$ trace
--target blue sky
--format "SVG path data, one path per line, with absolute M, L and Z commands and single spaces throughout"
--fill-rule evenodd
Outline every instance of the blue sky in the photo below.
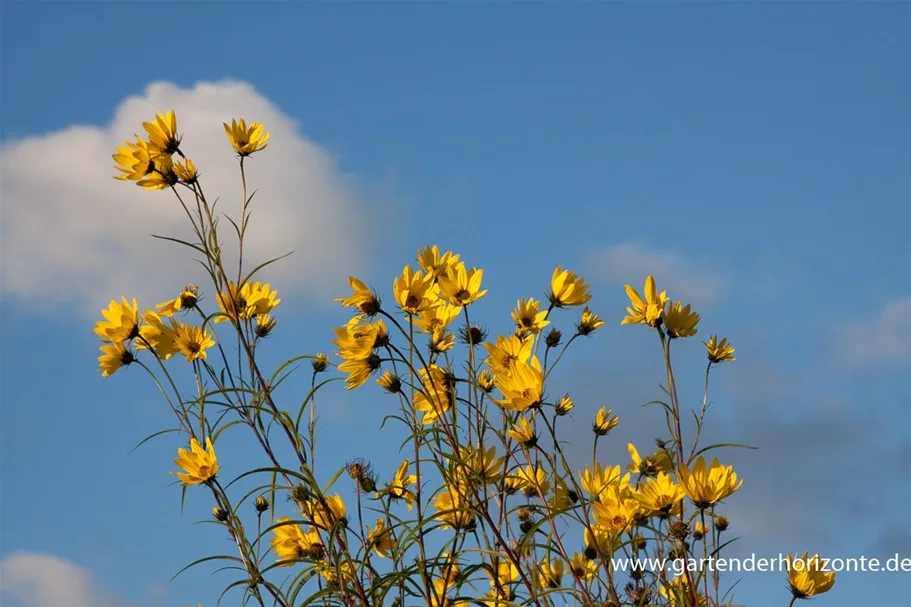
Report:
M 199 498 L 180 515 L 178 488 L 168 487 L 176 439 L 162 439 L 129 455 L 136 442 L 171 422 L 153 387 L 132 369 L 102 381 L 96 369 L 95 312 L 129 285 L 156 291 L 161 302 L 185 282 L 180 265 L 147 266 L 159 251 L 148 236 L 164 194 L 134 192 L 111 180 L 110 153 L 141 124 L 125 118 L 161 99 L 186 108 L 261 108 L 275 141 L 250 170 L 283 169 L 274 186 L 260 180 L 266 226 L 297 251 L 275 280 L 284 297 L 269 360 L 330 349 L 331 327 L 347 317 L 327 302 L 346 293 L 344 277 L 353 272 L 385 291 L 419 246 L 436 242 L 484 269 L 490 290 L 481 313 L 493 331 L 508 332 L 508 309 L 518 297 L 542 296 L 556 263 L 579 270 L 592 284 L 594 308 L 609 324 L 568 356 L 558 378 L 578 401 L 571 429 L 583 433 L 599 405 L 619 412 L 631 440 L 647 445 L 657 419 L 637 405 L 658 396 L 659 355 L 645 331 L 619 326 L 627 281 L 639 285 L 649 271 L 703 314 L 699 338 L 715 332 L 731 336 L 739 361 L 717 372 L 712 436 L 758 444 L 761 451 L 729 455 L 747 482 L 728 506 L 744 525 L 739 550 L 769 554 L 805 548 L 842 556 L 911 556 L 911 532 L 906 515 L 911 449 L 905 430 L 911 420 L 911 321 L 909 202 L 911 6 L 899 3 L 421 3 L 19 3 L 2 7 L 3 293 L 0 330 L 2 485 L 0 556 L 42 554 L 60 579 L 77 579 L 105 606 L 214 605 L 222 580 L 201 569 L 164 587 L 184 562 L 225 548 L 208 526 L 190 526 L 210 508 Z M 373 439 L 383 412 L 378 389 L 324 396 L 326 460 L 370 457 L 385 478 L 401 457 Z M 819 604 L 838 607 L 892 598 L 911 588 L 911 574 L 844 574 Z M 738 586 L 740 603 L 786 601 L 782 579 L 753 573 Z M 695 340 L 681 348 L 690 400 L 700 398 L 701 347 Z M 307 231 L 308 217 L 325 217 L 322 230 L 284 235 L 269 208 L 289 213 Z M 12 605 L 40 605 L 14 596 L 17 583 L 33 574 L 21 562 L 3 575 Z M 625 439 L 605 448 L 605 461 L 625 461 Z M 311 175 L 312 191 L 285 174 Z M 118 272 L 109 285 L 97 275 Z

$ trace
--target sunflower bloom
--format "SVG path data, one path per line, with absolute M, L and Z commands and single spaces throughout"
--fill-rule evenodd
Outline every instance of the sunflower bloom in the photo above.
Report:
M 580 553 L 575 553 L 572 560 L 569 563 L 569 571 L 574 577 L 584 582 L 591 580 L 594 576 L 597 570 L 598 566 L 594 560 L 590 560 Z
M 270 136 L 270 132 L 264 132 L 264 127 L 257 122 L 253 122 L 248 126 L 243 118 L 238 121 L 233 118 L 230 127 L 227 123 L 223 123 L 226 134 L 232 146 L 241 157 L 245 157 L 250 155 L 267 147 L 267 142 Z
M 585 470 L 579 472 L 582 489 L 590 495 L 593 500 L 598 500 L 606 488 L 613 483 L 620 482 L 628 482 L 628 475 L 622 480 L 623 475 L 619 466 L 607 466 L 603 468 L 600 463 L 595 463 L 592 471 L 587 465 Z
M 551 287 L 548 297 L 552 305 L 556 307 L 576 306 L 585 304 L 591 299 L 591 295 L 588 291 L 589 287 L 585 284 L 584 279 L 571 270 L 563 270 L 561 266 L 557 266 L 552 276 Z
M 668 299 L 665 291 L 658 292 L 652 275 L 647 275 L 644 289 L 645 301 L 631 285 L 626 285 L 625 290 L 632 304 L 627 308 L 628 316 L 623 319 L 621 324 L 645 324 L 651 326 L 657 326 L 662 318 L 665 306 Z
M 449 486 L 446 491 L 440 493 L 433 503 L 435 507 L 439 512 L 438 517 L 444 525 L 455 530 L 467 529 L 473 526 L 475 517 L 474 512 L 470 509 L 468 501 L 464 494 L 464 488 L 457 486 Z
M 507 435 L 526 447 L 531 448 L 537 444 L 537 437 L 531 425 L 525 416 L 519 416 L 517 423 L 507 431 Z
M 195 308 L 199 298 L 197 285 L 188 284 L 177 298 L 157 304 L 156 305 L 158 315 L 168 317 L 173 315 L 181 311 Z
M 386 488 L 386 493 L 395 500 L 404 499 L 410 513 L 413 505 L 416 500 L 416 495 L 408 488 L 417 484 L 417 476 L 413 474 L 408 475 L 409 461 L 405 460 L 397 470 L 395 476 Z
M 99 365 L 99 369 L 102 373 L 103 378 L 111 375 L 122 367 L 131 364 L 135 359 L 133 353 L 129 350 L 124 342 L 117 342 L 115 343 L 107 343 L 101 346 L 102 355 L 98 357 Z
M 117 343 L 132 340 L 140 334 L 140 322 L 137 303 L 135 297 L 132 301 L 132 305 L 124 296 L 121 303 L 112 300 L 107 309 L 101 311 L 104 319 L 96 324 L 94 332 L 101 337 L 103 343 Z
M 485 450 L 479 449 L 475 449 L 469 452 L 465 457 L 465 462 L 464 470 L 467 475 L 479 480 L 483 483 L 491 483 L 498 479 L 502 474 L 504 458 L 496 456 L 496 448 L 492 446 Z
M 700 314 L 691 311 L 691 307 L 688 303 L 685 307 L 680 300 L 668 307 L 665 313 L 664 324 L 666 331 L 671 338 L 685 338 L 694 336 L 697 332 L 696 326 L 700 319 Z
M 418 370 L 421 377 L 421 390 L 415 396 L 413 400 L 414 409 L 423 413 L 422 424 L 433 424 L 451 408 L 451 392 L 450 377 L 446 371 L 436 365 L 431 365 L 429 371 L 426 367 L 422 367 Z
M 185 158 L 184 160 L 174 163 L 173 168 L 175 174 L 181 182 L 189 185 L 195 183 L 199 178 L 199 174 L 193 162 L 189 158 Z
M 187 486 L 197 485 L 208 482 L 217 474 L 219 467 L 213 445 L 210 438 L 206 438 L 206 449 L 202 448 L 196 438 L 192 438 L 190 442 L 190 452 L 182 448 L 178 449 L 178 457 L 173 462 L 185 472 L 173 473 Z
M 323 543 L 318 533 L 314 528 L 306 532 L 299 525 L 290 523 L 290 518 L 282 517 L 277 520 L 278 525 L 273 530 L 274 535 L 270 540 L 272 549 L 279 561 L 290 561 L 281 563 L 281 566 L 291 566 L 294 561 L 307 557 L 315 559 L 321 557 L 323 552 Z
M 645 476 L 654 477 L 663 472 L 670 472 L 674 468 L 673 463 L 667 453 L 663 450 L 659 450 L 649 456 L 642 458 L 636 448 L 632 443 L 628 443 L 628 449 L 632 462 L 627 468 L 630 472 L 639 474 Z
M 438 281 L 442 299 L 446 300 L 453 306 L 466 306 L 483 297 L 487 291 L 480 289 L 484 270 L 475 268 L 467 269 L 464 263 L 461 262 L 448 268 L 447 272 L 439 276 Z
M 361 313 L 367 316 L 373 316 L 379 312 L 380 308 L 380 301 L 374 292 L 364 283 L 354 276 L 349 276 L 349 285 L 352 290 L 352 295 L 347 298 L 343 298 L 335 299 L 335 302 L 339 302 L 346 307 L 353 307 L 359 309 Z
M 187 362 L 191 362 L 195 360 L 207 358 L 206 350 L 216 344 L 211 334 L 206 330 L 197 326 L 187 325 L 175 322 L 173 336 L 173 344 L 176 352 L 185 356 Z
M 118 147 L 116 152 L 112 157 L 116 163 L 115 168 L 123 174 L 115 176 L 115 179 L 124 180 L 139 181 L 154 170 L 154 164 L 150 155 L 147 143 L 136 135 L 136 143 L 124 141 L 124 145 Z
M 175 170 L 173 161 L 171 157 L 162 155 L 154 158 L 152 162 L 153 170 L 137 182 L 137 185 L 147 190 L 161 190 L 172 186 L 178 183 L 180 179 Z
M 424 249 L 418 250 L 417 259 L 418 263 L 427 274 L 432 276 L 435 281 L 447 272 L 450 268 L 459 263 L 460 254 L 453 254 L 451 250 L 441 254 L 438 245 L 426 246 Z
M 650 478 L 640 485 L 636 493 L 636 498 L 644 510 L 650 515 L 667 515 L 670 511 L 685 495 L 683 489 L 677 484 L 672 479 L 668 474 L 662 472 L 654 479 Z
M 384 558 L 392 557 L 392 552 L 396 545 L 391 529 L 386 529 L 384 519 L 378 518 L 374 527 L 369 530 L 367 541 L 369 546 L 371 546 L 378 556 Z
M 824 572 L 826 562 L 821 561 L 819 555 L 809 556 L 808 551 L 801 556 L 792 557 L 789 553 L 787 556 L 789 589 L 794 597 L 798 599 L 804 599 L 827 592 L 833 587 L 835 580 L 835 572 Z
M 563 561 L 559 559 L 553 560 L 545 560 L 538 564 L 535 570 L 535 582 L 539 589 L 543 590 L 559 588 L 561 586 L 564 573 L 564 565 Z
M 147 310 L 142 316 L 142 322 L 139 336 L 134 342 L 136 350 L 151 349 L 161 360 L 167 360 L 177 352 L 174 341 L 175 331 L 173 324 L 166 325 L 159 314 L 151 310 Z
M 541 365 L 537 357 L 532 357 L 530 365 L 515 365 L 510 376 L 497 375 L 496 382 L 498 388 L 503 394 L 504 398 L 500 400 L 493 399 L 495 403 L 509 410 L 522 411 L 539 406 L 543 399 L 544 375 Z
M 165 114 L 157 113 L 156 118 L 151 122 L 144 122 L 143 126 L 148 135 L 148 148 L 150 153 L 153 157 L 160 156 L 170 156 L 178 151 L 180 140 L 177 131 L 177 121 L 175 111 L 169 111 Z
M 415 327 L 426 333 L 434 333 L 446 328 L 458 317 L 461 312 L 461 307 L 452 305 L 448 303 L 444 303 L 424 310 L 418 317 L 415 317 L 414 322 Z
M 717 335 L 712 335 L 708 342 L 704 342 L 708 355 L 708 357 L 711 363 L 718 363 L 726 361 L 735 361 L 736 357 L 733 356 L 735 348 L 728 343 L 727 338 L 723 338 L 719 343 Z
M 483 344 L 489 354 L 485 362 L 493 373 L 499 376 L 508 376 L 516 365 L 525 365 L 531 357 L 534 341 L 531 336 L 521 337 L 514 334 L 508 337 L 498 336 L 494 344 L 488 343 Z
M 406 266 L 402 274 L 393 281 L 393 292 L 396 302 L 407 314 L 421 315 L 438 304 L 438 298 L 434 290 L 434 280 L 432 275 L 426 275 L 421 271 L 414 272 L 410 266 Z
M 590 334 L 599 328 L 604 325 L 604 321 L 595 314 L 592 313 L 588 307 L 585 307 L 580 321 L 576 326 L 576 330 L 579 335 L 586 336 Z
M 532 298 L 518 300 L 516 306 L 512 312 L 512 317 L 516 324 L 517 333 L 521 334 L 530 333 L 536 335 L 546 326 L 551 323 L 547 319 L 548 311 L 540 311 L 540 306 L 541 302 Z
M 606 436 L 611 430 L 617 426 L 619 422 L 619 418 L 613 414 L 611 409 L 606 409 L 605 407 L 601 407 L 598 411 L 592 427 L 594 433 L 598 436 Z
M 731 466 L 722 466 L 717 458 L 713 460 L 711 466 L 707 467 L 704 457 L 700 456 L 692 470 L 682 463 L 679 473 L 681 483 L 686 494 L 698 508 L 703 509 L 710 507 L 733 494 L 742 486 L 743 480 L 739 479 Z

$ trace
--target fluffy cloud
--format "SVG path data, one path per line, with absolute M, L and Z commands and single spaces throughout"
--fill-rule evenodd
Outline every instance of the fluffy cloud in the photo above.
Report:
M 911 356 L 911 342 L 906 338 L 911 331 L 911 296 L 889 301 L 876 316 L 865 320 L 848 324 L 841 328 L 836 335 L 835 351 L 844 363 L 858 366 L 893 361 Z
M 21 605 L 25 607 L 46 607 L 56 605 L 66 605 L 70 607 L 129 607 L 130 603 L 124 599 L 103 588 L 93 580 L 91 573 L 66 560 L 47 555 L 28 553 L 15 553 L 5 557 L 0 565 L 0 588 L 5 601 L 11 600 L 13 605 Z
M 322 300 L 344 288 L 344 278 L 369 257 L 369 234 L 353 180 L 339 171 L 336 159 L 318 145 L 300 135 L 296 123 L 248 84 L 229 81 L 182 88 L 169 83 L 152 83 L 142 95 L 125 99 L 117 108 L 111 123 L 104 126 L 72 126 L 60 131 L 6 143 L 0 150 L 0 169 L 3 175 L 2 284 L 4 295 L 36 305 L 74 304 L 92 313 L 120 294 L 139 297 L 143 306 L 170 298 L 186 282 L 204 280 L 200 266 L 191 261 L 196 253 L 176 244 L 151 238 L 150 233 L 190 239 L 186 217 L 171 192 L 144 192 L 130 182 L 115 181 L 111 157 L 117 145 L 137 132 L 159 111 L 176 109 L 185 149 L 201 172 L 208 199 L 219 198 L 218 209 L 237 219 L 243 194 L 236 158 L 225 137 L 222 122 L 238 116 L 263 123 L 272 134 L 268 148 L 246 161 L 248 184 L 258 191 L 252 203 L 252 217 L 245 257 L 255 264 L 294 251 L 291 257 L 269 268 L 264 277 L 277 283 L 284 293 L 295 289 Z M 220 229 L 227 246 L 232 244 L 233 229 L 225 219 Z
M 652 273 L 660 289 L 667 290 L 669 295 L 675 299 L 682 299 L 695 305 L 708 305 L 718 300 L 727 292 L 724 276 L 701 261 L 688 258 L 676 252 L 653 249 L 637 243 L 624 243 L 594 252 L 590 258 L 592 278 L 602 280 L 612 284 L 632 284 L 641 291 L 641 285 L 647 275 Z

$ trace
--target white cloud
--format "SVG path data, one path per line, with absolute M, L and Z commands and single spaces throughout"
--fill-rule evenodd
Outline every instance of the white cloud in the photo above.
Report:
M 199 255 L 179 245 L 151 238 L 152 233 L 189 239 L 191 234 L 183 211 L 171 192 L 143 191 L 130 182 L 116 181 L 111 154 L 159 111 L 176 109 L 184 149 L 200 170 L 208 199 L 219 198 L 218 209 L 237 219 L 241 202 L 241 183 L 236 160 L 221 123 L 237 116 L 262 122 L 272 134 L 268 148 L 246 161 L 248 183 L 257 193 L 252 204 L 252 218 L 245 257 L 256 264 L 295 250 L 292 256 L 269 268 L 264 276 L 285 292 L 296 289 L 323 301 L 345 289 L 345 277 L 369 257 L 369 230 L 351 177 L 340 173 L 335 157 L 299 133 L 297 123 L 246 83 L 229 81 L 184 88 L 168 83 L 152 83 L 142 95 L 127 98 L 117 107 L 112 122 L 102 127 L 74 125 L 56 132 L 5 143 L 0 150 L 0 169 L 3 177 L 2 294 L 36 305 L 74 304 L 94 314 L 112 298 L 138 296 L 143 307 L 171 298 L 188 280 L 203 281 L 202 269 L 192 260 Z M 226 246 L 234 244 L 233 230 L 227 220 L 220 221 Z
M 834 351 L 843 363 L 859 366 L 870 364 L 887 362 L 911 357 L 911 344 L 908 340 L 908 336 L 911 332 L 911 295 L 888 302 L 876 316 L 863 321 L 850 323 L 841 328 L 836 334 Z
M 51 607 L 65 605 L 69 607 L 128 607 L 131 603 L 99 585 L 93 578 L 90 572 L 66 560 L 48 555 L 29 553 L 14 553 L 4 558 L 0 565 L 0 589 L 5 599 L 26 607 Z
M 654 276 L 659 289 L 668 291 L 668 296 L 696 305 L 706 305 L 718 301 L 726 292 L 726 284 L 724 276 L 719 272 L 711 268 L 710 264 L 701 260 L 688 258 L 677 252 L 653 249 L 637 243 L 626 243 L 613 246 L 594 252 L 590 258 L 592 278 L 602 280 L 614 284 L 631 284 L 641 292 L 645 277 L 650 274 Z

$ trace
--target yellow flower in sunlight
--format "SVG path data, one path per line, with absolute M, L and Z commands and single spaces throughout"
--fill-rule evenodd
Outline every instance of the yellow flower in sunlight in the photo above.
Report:
M 577 275 L 574 271 L 568 270 L 563 270 L 561 265 L 556 267 L 552 276 L 551 287 L 548 298 L 553 306 L 559 307 L 583 305 L 591 299 L 591 295 L 588 291 L 588 287 L 585 283 L 583 278 Z
M 197 485 L 208 482 L 217 474 L 219 467 L 213 445 L 210 438 L 206 438 L 206 449 L 202 448 L 196 438 L 192 438 L 190 442 L 190 452 L 182 448 L 178 449 L 178 457 L 173 462 L 185 472 L 173 473 L 187 486 Z
M 487 291 L 480 289 L 484 270 L 475 268 L 467 270 L 465 264 L 461 262 L 449 267 L 446 272 L 437 278 L 442 300 L 446 300 L 453 306 L 466 306 L 483 297 Z
M 355 569 L 350 561 L 344 561 L 337 567 L 327 563 L 326 568 L 320 570 L 320 574 L 326 581 L 328 585 L 337 587 L 342 585 L 347 586 L 353 582 L 355 578 Z
M 808 551 L 801 556 L 792 557 L 789 553 L 787 557 L 789 590 L 796 599 L 804 599 L 827 592 L 834 586 L 835 578 L 835 571 L 825 572 L 827 562 L 820 559 L 819 554 L 809 558 Z
M 391 394 L 395 394 L 402 390 L 402 380 L 395 374 L 387 370 L 376 380 L 378 385 L 379 385 L 387 392 Z
M 649 478 L 644 483 L 640 484 L 636 492 L 636 498 L 648 516 L 667 515 L 670 511 L 685 495 L 680 485 L 676 484 L 668 474 L 661 472 L 655 479 Z
M 281 301 L 277 296 L 277 290 L 271 290 L 269 283 L 263 284 L 258 281 L 254 282 L 244 282 L 239 289 L 232 280 L 228 283 L 227 292 L 221 292 L 217 294 L 216 299 L 223 314 L 215 318 L 215 324 L 229 319 L 246 321 L 254 318 L 258 315 L 270 313 Z
M 338 494 L 325 497 L 321 503 L 318 499 L 300 504 L 301 508 L 301 514 L 307 518 L 317 527 L 321 529 L 330 529 L 337 521 L 344 521 L 346 517 L 346 507 L 342 499 Z
M 424 413 L 422 423 L 426 425 L 434 423 L 451 408 L 451 378 L 445 370 L 435 365 L 430 365 L 430 369 L 423 367 L 418 370 L 421 377 L 421 390 L 414 396 L 413 403 L 414 409 Z
M 133 353 L 129 350 L 124 342 L 117 342 L 115 343 L 107 343 L 101 346 L 102 355 L 98 357 L 99 363 L 99 369 L 104 377 L 110 376 L 122 367 L 131 364 L 135 359 Z
M 593 578 L 597 570 L 597 565 L 596 561 L 587 559 L 582 553 L 575 553 L 572 559 L 569 563 L 569 571 L 574 577 L 582 581 L 588 581 Z
M 488 352 L 488 357 L 485 361 L 493 373 L 499 376 L 508 376 L 516 365 L 525 365 L 530 359 L 534 342 L 532 336 L 521 337 L 516 335 L 510 335 L 509 337 L 497 336 L 495 344 L 487 343 L 483 344 Z
M 662 317 L 668 299 L 665 291 L 658 293 L 653 276 L 648 274 L 645 283 L 644 293 L 646 300 L 642 299 L 636 290 L 630 285 L 625 286 L 627 295 L 632 303 L 627 308 L 628 316 L 623 319 L 621 324 L 644 324 L 652 326 L 657 326 Z
M 169 317 L 181 311 L 192 309 L 197 305 L 198 299 L 198 288 L 196 285 L 188 284 L 176 299 L 156 304 L 157 314 L 164 317 Z
M 551 488 L 550 482 L 548 479 L 548 474 L 541 466 L 530 464 L 517 470 L 513 484 L 514 486 L 523 491 L 526 497 L 540 497 L 549 493 Z
M 162 155 L 169 156 L 177 152 L 180 143 L 180 139 L 177 132 L 177 121 L 175 111 L 169 111 L 165 114 L 158 112 L 155 119 L 151 122 L 144 122 L 143 126 L 148 135 L 148 148 L 150 153 L 153 157 Z
M 320 558 L 323 553 L 323 543 L 318 533 L 314 528 L 305 533 L 299 525 L 290 523 L 291 519 L 287 517 L 280 517 L 277 522 L 278 526 L 273 529 L 274 536 L 270 540 L 272 549 L 279 561 L 290 561 L 279 564 L 282 566 L 291 566 L 294 561 L 307 557 L 314 559 Z
M 691 305 L 684 306 L 681 300 L 668 306 L 665 313 L 664 324 L 666 331 L 671 338 L 684 338 L 691 337 L 697 333 L 696 326 L 700 319 L 699 313 L 691 312 Z
M 525 416 L 519 416 L 517 423 L 507 431 L 507 435 L 515 440 L 524 446 L 529 448 L 534 447 L 537 443 L 537 437 L 531 425 Z
M 477 381 L 478 386 L 484 394 L 489 394 L 495 386 L 496 377 L 489 370 L 483 370 L 478 374 Z
M 579 472 L 582 488 L 585 491 L 591 496 L 593 500 L 598 500 L 605 488 L 614 483 L 619 482 L 628 482 L 628 474 L 625 481 L 621 480 L 623 475 L 619 466 L 606 466 L 602 468 L 601 464 L 596 462 L 592 471 L 587 465 L 584 471 Z
M 736 474 L 731 466 L 722 466 L 716 457 L 708 468 L 704 457 L 700 456 L 692 470 L 684 464 L 680 465 L 679 477 L 684 490 L 688 496 L 698 508 L 705 509 L 730 496 L 741 487 L 743 480 L 738 481 Z
M 542 590 L 559 588 L 562 583 L 562 578 L 564 574 L 564 562 L 559 559 L 551 560 L 547 559 L 539 563 L 535 571 L 535 581 L 537 586 Z
M 449 485 L 447 490 L 440 493 L 432 503 L 439 512 L 438 517 L 444 525 L 456 530 L 468 529 L 474 526 L 475 513 L 470 509 L 468 500 L 464 494 L 465 489 L 460 486 Z
M 734 361 L 737 359 L 733 355 L 735 348 L 728 343 L 727 338 L 723 338 L 719 343 L 716 335 L 712 335 L 708 342 L 704 342 L 708 355 L 708 357 L 711 363 L 718 363 L 726 361 Z
M 368 545 L 372 547 L 378 556 L 385 558 L 391 556 L 392 552 L 396 545 L 391 529 L 386 529 L 384 520 L 378 517 L 375 527 L 368 529 Z
M 393 292 L 396 303 L 407 313 L 415 315 L 421 315 L 440 303 L 434 289 L 434 282 L 433 275 L 426 275 L 421 271 L 414 272 L 409 265 L 405 267 L 401 276 L 395 278 L 393 285 Z
M 530 333 L 536 335 L 546 326 L 550 324 L 547 311 L 540 311 L 540 302 L 532 298 L 518 300 L 516 306 L 512 312 L 512 317 L 516 324 L 518 334 Z
M 558 479 L 554 484 L 553 494 L 548 503 L 552 512 L 556 512 L 569 509 L 578 501 L 578 496 L 573 489 L 569 488 L 562 479 Z
M 555 405 L 555 411 L 556 415 L 561 416 L 567 415 L 574 407 L 574 403 L 568 394 L 562 397 Z
M 410 513 L 416 498 L 415 494 L 408 488 L 417 484 L 417 476 L 413 474 L 408 475 L 409 461 L 405 459 L 398 469 L 394 477 L 387 487 L 386 491 L 389 496 L 397 500 L 404 499 Z
M 267 142 L 270 136 L 270 132 L 264 132 L 264 127 L 257 122 L 253 122 L 248 126 L 243 118 L 238 121 L 233 118 L 230 127 L 227 123 L 223 123 L 226 134 L 232 146 L 238 154 L 242 157 L 248 156 L 267 147 Z
M 172 157 L 163 155 L 155 157 L 152 161 L 153 170 L 137 182 L 137 185 L 148 190 L 161 190 L 172 186 L 178 183 L 179 178 L 174 168 Z
M 611 430 L 617 426 L 619 422 L 619 418 L 613 414 L 611 409 L 606 409 L 605 407 L 601 407 L 598 411 L 592 427 L 594 433 L 598 436 L 606 436 Z
M 260 338 L 264 338 L 271 334 L 276 325 L 276 319 L 269 314 L 260 314 L 255 317 L 255 334 Z M 323 363 L 320 358 L 313 359 L 313 363 L 318 366 Z M 328 363 L 328 359 L 323 355 L 322 355 L 326 363 Z
M 643 459 L 636 448 L 632 443 L 628 443 L 628 449 L 632 462 L 627 468 L 631 472 L 646 476 L 656 477 L 660 472 L 669 472 L 674 469 L 674 465 L 667 453 L 663 450 L 659 450 Z
M 117 343 L 132 340 L 140 334 L 140 322 L 137 303 L 135 297 L 132 301 L 132 305 L 124 296 L 121 303 L 112 300 L 107 309 L 101 311 L 105 320 L 99 321 L 96 325 L 94 332 L 101 337 L 103 343 Z
M 189 158 L 185 158 L 183 161 L 179 161 L 173 164 L 173 171 L 180 181 L 187 184 L 193 184 L 198 180 L 199 174 L 193 162 Z
M 707 528 L 702 522 L 698 522 L 694 525 L 692 534 L 694 540 L 699 541 L 709 533 Z
M 427 309 L 414 319 L 414 323 L 415 327 L 426 333 L 433 333 L 446 328 L 456 319 L 461 312 L 461 307 L 452 305 L 448 303 L 444 303 Z
M 660 595 L 672 605 L 683 604 L 688 604 L 687 599 L 690 593 L 689 588 L 689 583 L 686 574 L 682 574 L 675 577 L 669 582 L 662 583 L 660 590 Z M 707 605 L 707 598 L 701 593 L 697 591 L 697 601 L 698 607 L 703 607 Z
M 193 326 L 179 323 L 174 323 L 173 345 L 177 352 L 185 356 L 188 363 L 194 360 L 207 358 L 205 350 L 215 345 L 212 335 L 208 331 L 197 326 Z
M 475 449 L 469 452 L 465 457 L 465 474 L 485 484 L 494 482 L 502 476 L 504 457 L 496 457 L 496 448 L 492 446 L 485 450 Z
M 514 366 L 509 376 L 497 375 L 496 384 L 499 390 L 503 393 L 504 399 L 498 400 L 494 399 L 495 403 L 509 410 L 522 411 L 539 406 L 543 399 L 544 377 L 543 369 L 537 357 L 532 357 L 529 365 L 523 364 Z
M 633 492 L 628 485 L 616 483 L 607 487 L 600 495 L 598 501 L 592 504 L 594 519 L 596 524 L 609 533 L 615 535 L 626 532 L 643 516 L 643 512 Z
M 357 359 L 347 360 L 337 366 L 338 370 L 348 374 L 345 380 L 346 384 L 346 390 L 353 390 L 363 385 L 370 377 L 375 372 L 381 367 L 381 358 L 375 354 L 371 354 L 363 359 Z
M 620 547 L 621 539 L 609 528 L 596 525 L 590 529 L 586 528 L 584 532 L 584 541 L 586 548 L 586 555 L 593 559 L 598 557 L 600 553 L 609 558 Z
M 460 255 L 447 251 L 441 255 L 438 245 L 432 245 L 418 250 L 417 259 L 418 263 L 427 274 L 437 279 L 448 271 L 453 266 L 459 262 Z
M 361 322 L 361 316 L 354 316 L 344 327 L 333 330 L 337 338 L 332 341 L 338 348 L 337 354 L 344 360 L 349 361 L 367 359 L 375 349 L 381 347 L 388 342 L 388 333 L 384 322 L 381 318 L 371 322 Z
M 438 330 L 433 333 L 431 338 L 430 345 L 431 352 L 438 354 L 452 350 L 455 338 L 454 334 L 445 330 Z
M 585 307 L 580 321 L 576 326 L 576 330 L 579 335 L 586 336 L 590 334 L 599 328 L 604 325 L 604 321 L 600 319 L 597 315 L 593 314 L 588 307 Z
M 147 309 L 142 318 L 139 337 L 133 342 L 137 350 L 150 349 L 162 360 L 167 360 L 177 352 L 175 341 L 175 331 L 173 325 L 166 325 L 158 313 Z
M 138 181 L 143 178 L 154 170 L 154 164 L 150 155 L 147 143 L 136 135 L 136 143 L 132 143 L 128 141 L 124 141 L 124 146 L 119 146 L 116 153 L 112 157 L 116 163 L 115 168 L 123 174 L 115 176 L 115 179 L 124 180 Z
M 333 301 L 339 302 L 346 307 L 353 307 L 359 309 L 361 313 L 367 316 L 374 316 L 379 312 L 381 305 L 379 300 L 375 293 L 363 282 L 353 276 L 349 276 L 349 284 L 352 290 L 352 295 L 347 298 L 338 298 Z

